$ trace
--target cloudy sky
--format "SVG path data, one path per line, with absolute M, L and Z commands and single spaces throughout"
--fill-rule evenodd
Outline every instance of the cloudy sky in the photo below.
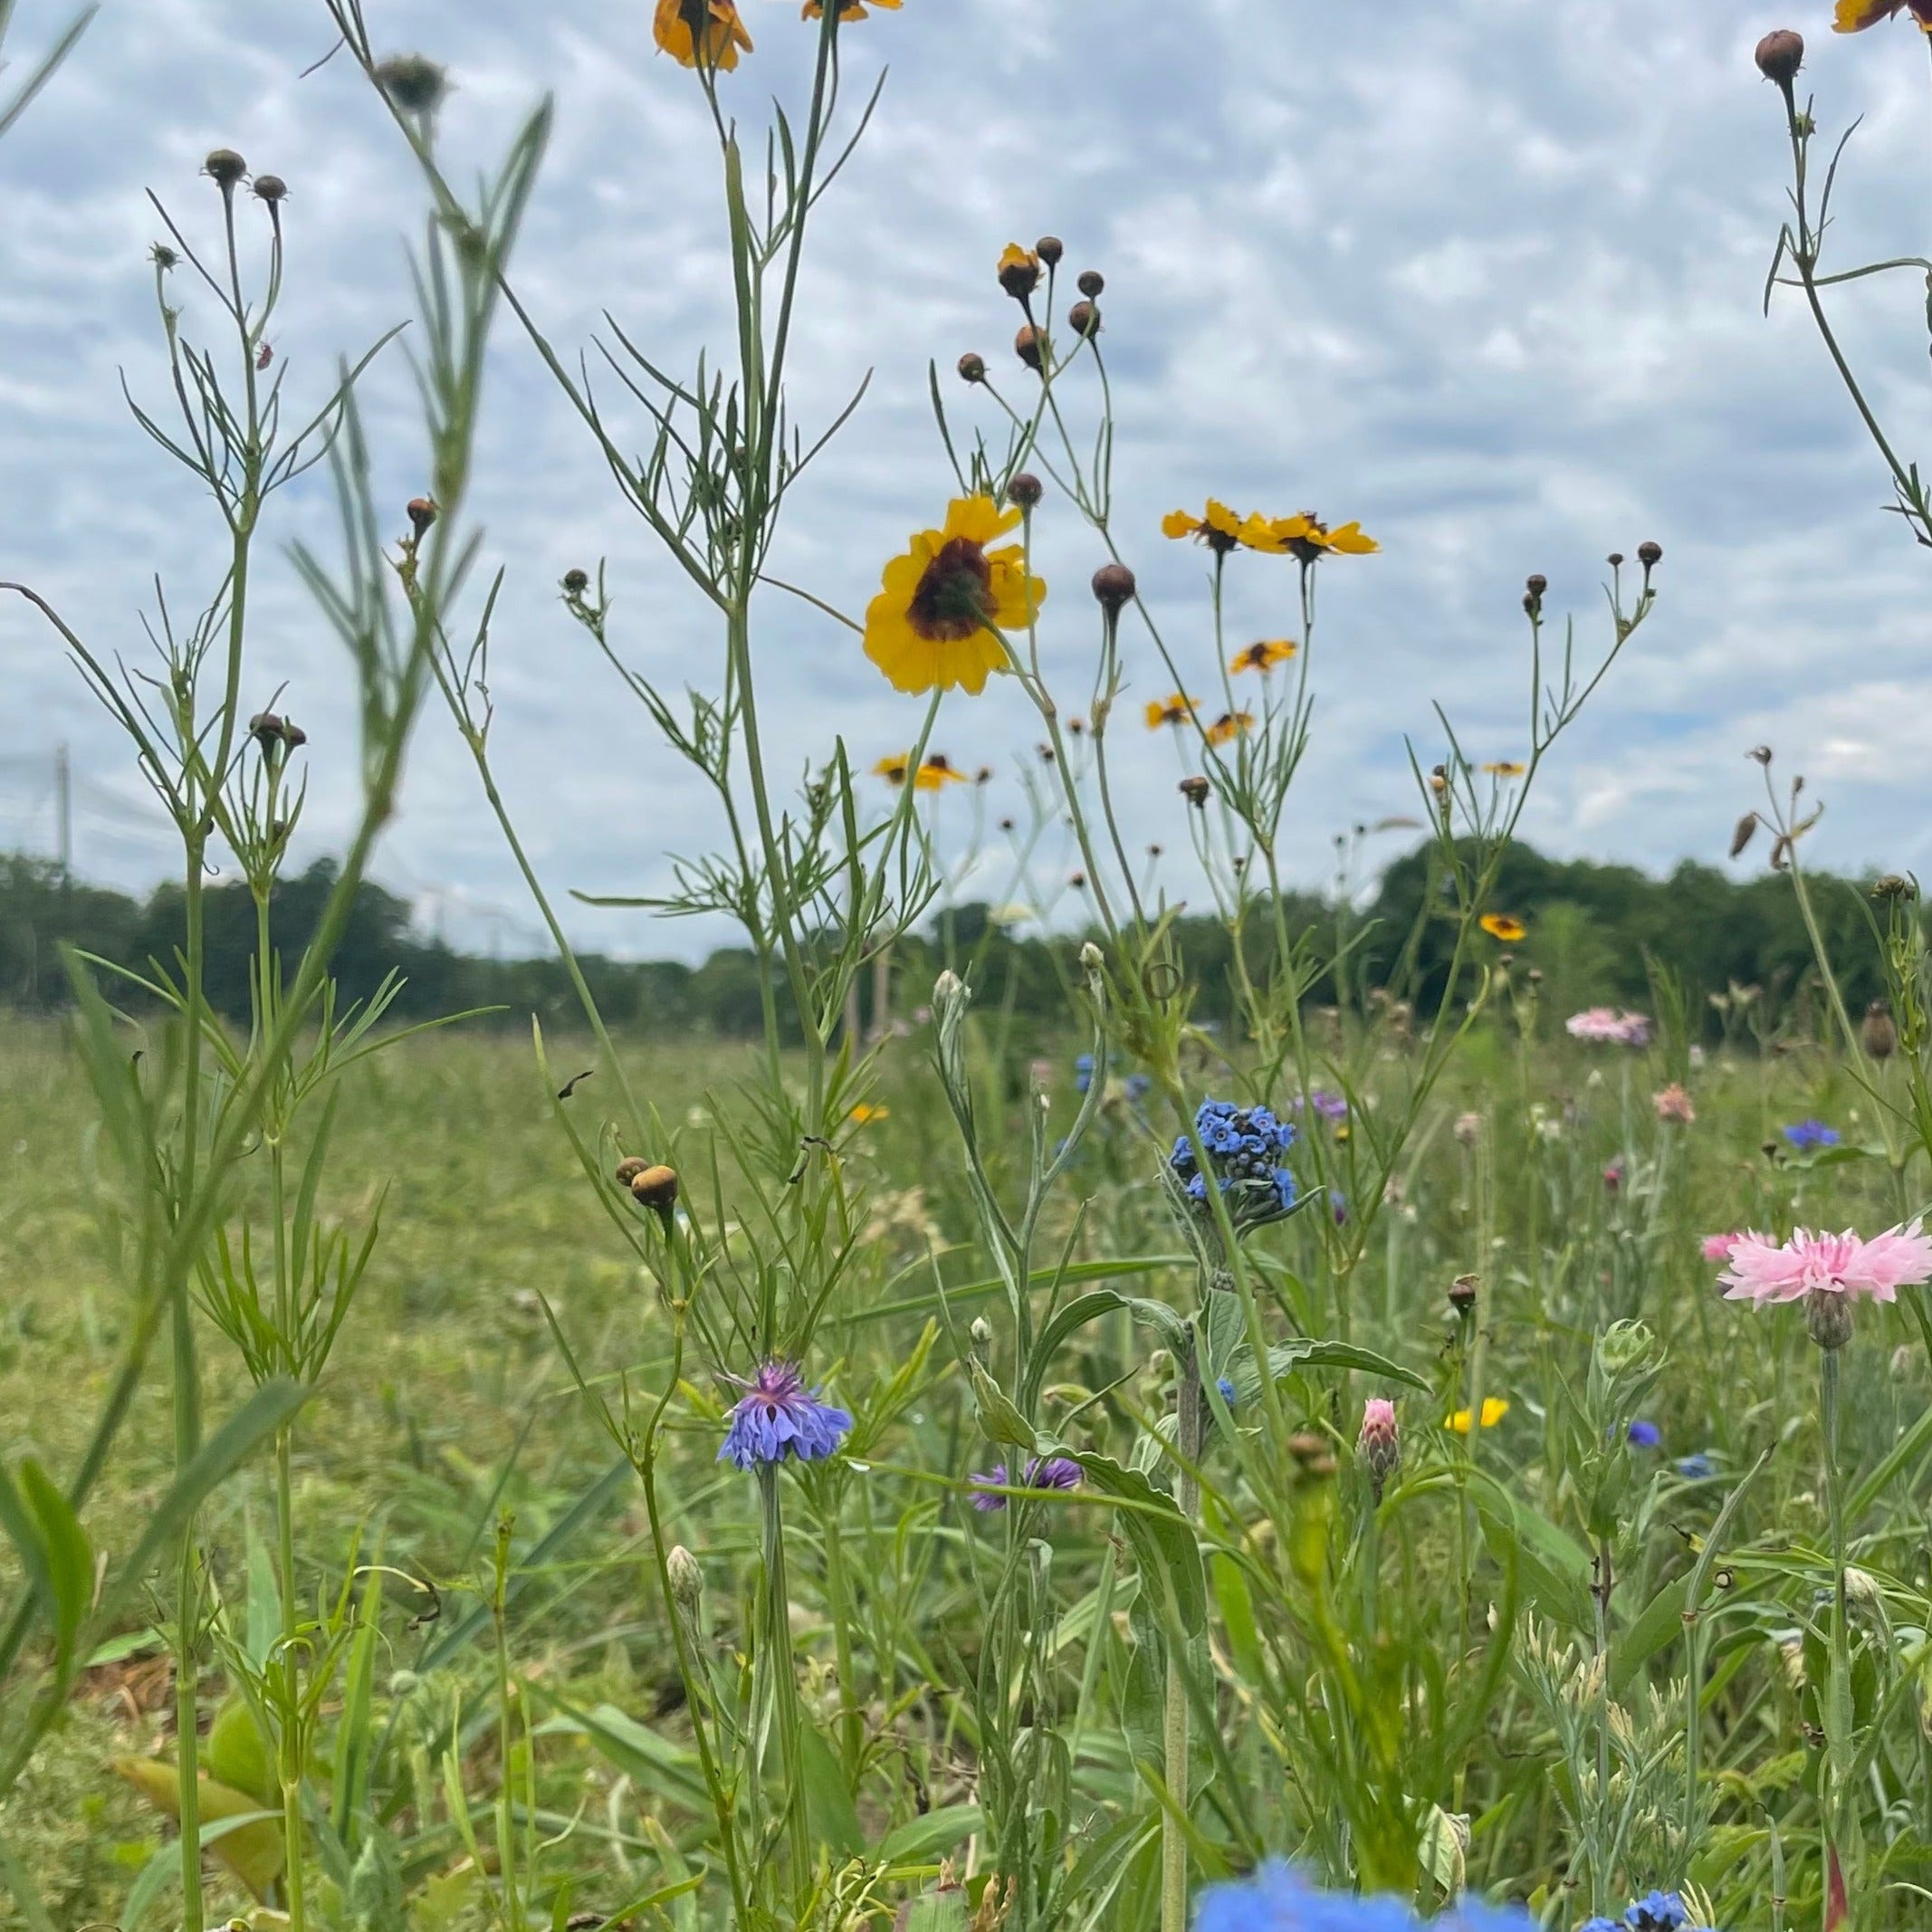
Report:
M 1050 230 L 1107 277 L 1106 345 L 1118 415 L 1116 530 L 1170 635 L 1210 674 L 1201 553 L 1158 536 L 1162 512 L 1204 497 L 1363 521 L 1384 552 L 1331 568 L 1316 646 L 1317 740 L 1289 809 L 1296 875 L 1323 880 L 1335 832 L 1413 806 L 1404 739 L 1434 759 L 1439 700 L 1475 756 L 1518 754 L 1528 701 L 1521 580 L 1538 569 L 1596 647 L 1606 551 L 1662 542 L 1661 604 L 1539 785 L 1526 831 L 1542 847 L 1666 867 L 1685 855 L 1717 860 L 1758 774 L 1740 754 L 1762 740 L 1828 804 L 1812 864 L 1932 868 L 1926 772 L 1932 651 L 1924 558 L 1887 512 L 1880 469 L 1796 303 L 1759 304 L 1786 180 L 1780 115 L 1749 54 L 1767 26 L 1801 27 L 1827 132 L 1862 114 L 1841 187 L 1839 262 L 1922 251 L 1932 84 L 1908 27 L 1834 39 L 1823 0 L 1774 16 L 1755 0 L 913 0 L 848 33 L 854 80 L 890 66 L 876 122 L 823 210 L 794 375 L 796 412 L 822 424 L 870 368 L 864 406 L 790 506 L 780 573 L 857 612 L 909 530 L 939 519 L 951 479 L 926 407 L 926 366 L 977 347 L 1004 371 L 1015 314 L 990 278 L 1000 244 Z M 119 388 L 164 397 L 150 270 L 154 191 L 191 234 L 213 238 L 219 204 L 198 165 L 220 143 L 288 179 L 289 285 L 274 342 L 296 396 L 320 397 L 334 362 L 406 315 L 417 185 L 387 121 L 342 60 L 302 78 L 331 40 L 321 0 L 108 0 L 72 61 L 0 149 L 0 575 L 31 580 L 99 647 L 140 661 L 155 578 L 182 612 L 210 594 L 222 547 L 214 511 L 131 421 Z M 495 648 L 502 782 L 552 887 L 648 894 L 718 827 L 555 598 L 562 570 L 607 560 L 623 655 L 669 684 L 716 683 L 716 627 L 631 513 L 512 324 L 499 337 L 474 510 L 508 578 Z M 558 126 L 515 276 L 554 342 L 589 348 L 608 313 L 673 368 L 723 338 L 716 162 L 693 78 L 653 52 L 647 0 L 369 0 L 377 40 L 449 64 L 448 151 L 480 164 L 545 91 Z M 51 751 L 72 745 L 79 869 L 130 886 L 158 876 L 169 851 L 126 752 L 44 628 L 0 604 L 0 842 L 52 849 Z M 445 719 L 429 715 L 379 871 L 460 942 L 523 949 L 531 917 Z M 892 693 L 837 625 L 773 593 L 758 632 L 775 770 L 791 775 L 840 735 L 866 764 L 911 738 L 920 705 Z M 260 600 L 249 701 L 280 686 L 312 739 L 311 850 L 340 836 L 355 757 L 344 662 L 283 562 Z M 1841 304 L 1845 339 L 1908 453 L 1925 430 L 1925 293 L 1909 276 L 1858 284 Z M 1042 512 L 1049 671 L 1078 692 L 1091 657 L 1093 538 L 1049 501 Z M 948 704 L 933 741 L 958 763 L 999 768 L 990 809 L 1010 808 L 1037 732 L 1018 691 Z M 724 87 L 748 125 L 801 91 L 811 41 L 790 0 L 742 0 L 759 47 Z M 1119 737 L 1130 837 L 1182 847 L 1173 750 L 1132 724 Z M 379 464 L 397 509 L 423 483 L 406 364 L 391 353 L 368 381 Z M 575 930 L 615 952 L 691 952 L 720 933 L 578 908 Z M 1235 579 L 1234 637 L 1288 632 L 1289 568 L 1249 559 Z M 322 478 L 278 498 L 268 543 L 327 542 L 332 507 Z M 21 0 L 15 61 L 59 29 L 68 0 Z M 1132 700 L 1166 688 L 1150 653 L 1135 649 Z

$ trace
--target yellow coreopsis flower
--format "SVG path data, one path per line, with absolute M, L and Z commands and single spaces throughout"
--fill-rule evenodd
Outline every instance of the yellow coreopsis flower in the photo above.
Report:
M 1837 33 L 1855 33 L 1891 18 L 1908 8 L 1922 32 L 1932 34 L 1932 0 L 1838 0 L 1833 25 Z
M 1482 915 L 1478 922 L 1483 931 L 1499 941 L 1508 943 L 1519 942 L 1526 936 L 1527 927 L 1522 920 L 1508 914 L 1492 913 Z
M 1219 746 L 1231 741 L 1251 729 L 1254 722 L 1252 714 L 1246 711 L 1222 713 L 1206 730 L 1205 735 L 1210 744 Z
M 933 753 L 923 760 L 916 770 L 910 773 L 914 791 L 939 791 L 948 783 L 968 783 L 968 775 L 953 767 L 944 753 Z M 882 776 L 895 787 L 904 785 L 909 773 L 909 757 L 904 754 L 881 760 L 874 768 L 875 775 Z
M 886 563 L 880 592 L 868 606 L 864 633 L 864 652 L 902 693 L 960 688 L 977 696 L 992 671 L 1009 669 L 1010 659 L 1000 631 L 1028 626 L 1047 593 L 1044 581 L 1028 574 L 1019 544 L 988 550 L 988 544 L 1020 523 L 1021 512 L 981 495 L 952 500 L 943 527 L 914 534 L 905 553 Z
M 1184 724 L 1194 715 L 1199 700 L 1177 692 L 1164 700 L 1150 701 L 1145 707 L 1144 714 L 1147 726 L 1151 730 Z
M 889 1118 L 890 1109 L 886 1105 L 861 1103 L 852 1106 L 846 1118 L 855 1125 L 863 1126 Z
M 751 51 L 752 42 L 742 24 L 734 0 L 657 0 L 654 23 L 654 39 L 660 51 L 670 54 L 687 69 L 702 66 L 730 72 L 737 67 L 740 50 Z
M 1270 554 L 1294 554 L 1305 564 L 1312 564 L 1326 554 L 1368 554 L 1379 550 L 1378 542 L 1363 532 L 1357 521 L 1331 528 L 1310 512 L 1299 512 L 1289 517 L 1270 519 L 1255 514 L 1248 518 L 1240 529 L 1240 539 L 1248 547 Z
M 1481 1427 L 1485 1429 L 1496 1426 L 1508 1411 L 1510 1404 L 1506 1399 L 1497 1397 L 1486 1397 L 1482 1404 Z M 1467 1435 L 1470 1432 L 1471 1411 L 1463 1407 L 1446 1419 L 1444 1426 L 1458 1434 Z
M 1201 515 L 1197 517 L 1179 509 L 1165 515 L 1161 525 L 1163 534 L 1172 540 L 1193 537 L 1222 555 L 1239 546 L 1245 540 L 1243 520 L 1219 500 L 1208 499 Z
M 1277 665 L 1287 662 L 1296 655 L 1299 646 L 1292 639 L 1259 640 L 1246 646 L 1230 660 L 1230 670 L 1237 673 L 1252 670 L 1267 674 Z
M 1040 282 L 1042 268 L 1038 254 L 1013 242 L 1004 248 L 996 267 L 996 275 L 1003 290 L 1016 299 L 1025 301 Z
M 1502 779 L 1514 779 L 1526 775 L 1526 764 L 1516 760 L 1496 760 L 1484 763 L 1481 770 L 1487 774 Z

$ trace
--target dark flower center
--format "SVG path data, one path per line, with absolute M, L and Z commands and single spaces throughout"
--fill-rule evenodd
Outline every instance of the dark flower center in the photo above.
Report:
M 926 567 L 907 607 L 907 619 L 915 632 L 929 641 L 957 642 L 969 637 L 988 625 L 996 608 L 990 591 L 991 570 L 980 543 L 963 536 L 948 540 Z

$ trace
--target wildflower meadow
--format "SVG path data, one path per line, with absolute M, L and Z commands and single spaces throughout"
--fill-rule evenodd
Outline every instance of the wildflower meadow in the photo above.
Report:
M 1156 524 L 1116 513 L 1116 356 L 1138 326 L 1079 237 L 1033 236 L 951 268 L 978 349 L 819 315 L 819 213 L 867 166 L 902 0 L 649 0 L 653 89 L 700 113 L 705 137 L 651 193 L 713 220 L 732 326 L 692 353 L 609 317 L 596 343 L 558 340 L 520 254 L 558 127 L 535 86 L 483 161 L 445 145 L 464 47 L 408 48 L 406 8 L 312 0 L 318 81 L 373 115 L 420 202 L 406 328 L 295 378 L 275 349 L 286 305 L 328 308 L 302 258 L 301 194 L 225 145 L 154 189 L 148 359 L 124 370 L 130 458 L 165 464 L 221 553 L 213 581 L 177 581 L 167 553 L 140 642 L 91 635 L 0 531 L 5 635 L 65 655 L 169 827 L 179 940 L 135 962 L 64 946 L 59 1012 L 0 1019 L 0 1920 L 12 1928 L 853 1932 L 1908 1932 L 1932 1920 L 1932 970 L 1917 880 L 1814 873 L 1818 799 L 1774 745 L 1736 745 L 1734 856 L 1761 857 L 1804 933 L 1803 970 L 1780 984 L 1704 983 L 1646 953 L 1640 1001 L 1559 999 L 1535 910 L 1507 898 L 1512 851 L 1602 690 L 1671 636 L 1671 532 L 1606 528 L 1601 592 L 1570 611 L 1527 558 L 1493 646 L 1521 674 L 1516 741 L 1474 743 L 1448 683 L 1402 712 L 1422 885 L 1410 926 L 1377 926 L 1293 872 L 1327 653 L 1362 650 L 1351 603 L 1384 556 L 1373 512 L 1285 452 L 1269 499 L 1187 501 Z M 619 537 L 554 582 L 555 678 L 595 683 L 600 723 L 715 827 L 658 893 L 600 904 L 732 928 L 752 1022 L 733 1039 L 618 1017 L 499 751 L 514 703 L 491 667 L 512 573 L 473 504 L 500 356 L 562 396 Z M 1932 0 L 1817 0 L 1737 68 L 1790 191 L 1762 297 L 1806 322 L 1792 381 L 1870 432 L 1872 545 L 1932 544 L 1932 505 L 1891 386 L 1860 380 L 1853 286 L 1932 265 L 1837 259 L 1849 102 L 1808 96 L 1804 34 L 1925 66 Z M 561 1010 L 405 1018 L 398 976 L 351 995 L 338 954 L 429 755 L 513 865 L 564 990 Z M 930 387 L 925 459 L 894 471 L 904 541 L 806 584 L 780 577 L 779 535 L 829 440 L 866 437 L 866 368 L 891 358 Z M 890 742 L 828 738 L 802 772 L 770 756 L 773 609 L 893 694 Z M 59 113 L 110 12 L 29 46 L 1 0 L 0 125 Z M 1019 805 L 950 752 L 990 688 L 1024 699 L 1030 747 Z M 268 552 L 293 557 L 311 643 L 299 680 L 259 672 Z M 711 646 L 663 653 L 623 547 L 668 559 Z M 1194 865 L 1186 904 L 1124 821 L 1157 748 L 1169 846 Z M 291 843 L 324 795 L 347 832 L 294 926 Z M 421 408 L 402 448 L 361 400 L 378 357 L 406 357 Z M 359 742 L 311 744 L 304 702 L 323 684 L 353 692 Z M 815 416 L 787 382 L 837 343 L 851 400 Z M 1194 567 L 1185 618 L 1141 593 L 1154 555 Z M 760 76 L 787 36 L 810 53 L 795 99 Z M 1019 999 L 1019 927 L 1038 934 L 1044 1011 Z M 239 1011 L 211 990 L 245 961 Z

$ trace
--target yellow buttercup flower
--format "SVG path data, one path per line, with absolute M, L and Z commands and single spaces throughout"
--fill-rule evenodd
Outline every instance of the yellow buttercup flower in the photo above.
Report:
M 890 1109 L 886 1105 L 861 1103 L 852 1106 L 846 1118 L 855 1125 L 863 1126 L 889 1118 Z
M 1309 512 L 1299 512 L 1289 517 L 1271 519 L 1251 514 L 1240 527 L 1240 540 L 1250 548 L 1269 554 L 1294 554 L 1305 564 L 1312 564 L 1326 554 L 1368 554 L 1379 550 L 1379 543 L 1363 532 L 1356 521 L 1331 528 Z
M 841 23 L 866 18 L 866 5 L 885 9 L 897 10 L 903 0 L 843 0 L 838 17 Z M 810 21 L 821 18 L 823 11 L 821 0 L 806 0 L 800 16 Z
M 1230 660 L 1230 670 L 1236 673 L 1251 670 L 1266 674 L 1277 665 L 1287 662 L 1296 655 L 1299 646 L 1292 639 L 1259 640 L 1246 646 Z
M 751 51 L 752 43 L 743 25 L 734 0 L 657 0 L 653 35 L 660 51 L 670 54 L 686 68 L 703 66 L 729 72 L 736 68 L 740 50 Z
M 1222 713 L 1206 730 L 1205 735 L 1210 744 L 1219 746 L 1229 742 L 1251 729 L 1254 722 L 1252 714 L 1246 711 Z
M 1198 518 L 1181 509 L 1171 512 L 1162 519 L 1162 532 L 1170 539 L 1196 538 L 1221 555 L 1234 550 L 1245 540 L 1243 520 L 1219 500 L 1208 499 L 1202 514 Z
M 1200 701 L 1183 693 L 1175 693 L 1164 700 L 1150 701 L 1145 707 L 1144 714 L 1147 726 L 1152 730 L 1185 724 L 1194 714 Z
M 1497 760 L 1484 763 L 1481 769 L 1486 774 L 1503 779 L 1514 779 L 1526 775 L 1526 764 L 1516 760 Z
M 1020 522 L 1021 512 L 980 495 L 952 500 L 943 527 L 914 534 L 905 553 L 890 560 L 883 572 L 881 591 L 868 606 L 864 634 L 864 652 L 899 691 L 910 693 L 961 688 L 977 696 L 990 672 L 1011 667 L 1001 630 L 1026 627 L 1047 596 L 1046 583 L 1028 574 L 1021 546 L 986 547 Z
M 997 278 L 1005 292 L 1018 300 L 1026 300 L 1040 282 L 1042 271 L 1041 263 L 1037 253 L 1016 244 L 1008 244 L 1002 252 L 996 268 Z
M 1837 33 L 1856 33 L 1893 17 L 1907 8 L 1922 32 L 1932 34 L 1932 0 L 1838 0 L 1833 25 Z
M 1492 913 L 1482 915 L 1478 923 L 1485 933 L 1506 943 L 1514 943 L 1521 941 L 1526 936 L 1527 927 L 1522 920 L 1508 914 Z
M 1510 1404 L 1506 1399 L 1497 1397 L 1486 1397 L 1482 1404 L 1481 1427 L 1485 1429 L 1495 1427 L 1508 1411 Z M 1471 1411 L 1463 1407 L 1446 1419 L 1444 1426 L 1458 1434 L 1467 1435 L 1470 1432 Z

